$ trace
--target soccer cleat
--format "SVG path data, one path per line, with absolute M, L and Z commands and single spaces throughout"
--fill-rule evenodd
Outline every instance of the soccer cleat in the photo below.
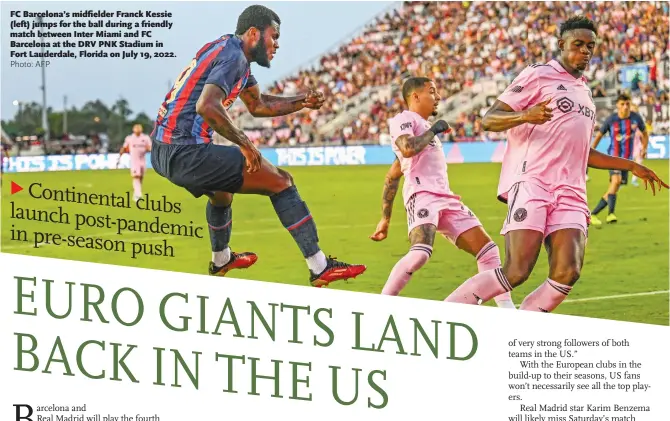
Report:
M 310 270 L 310 282 L 312 286 L 319 288 L 328 286 L 332 282 L 344 279 L 355 278 L 366 270 L 366 265 L 355 265 L 337 261 L 335 257 L 329 257 L 326 259 L 327 263 L 326 267 L 320 274 L 316 274 Z
M 606 222 L 609 223 L 616 223 L 617 221 L 617 217 L 613 214 L 608 214 L 607 219 L 606 217 Z
M 594 226 L 598 226 L 602 225 L 602 221 L 595 215 L 591 215 L 590 218 L 590 224 Z
M 235 269 L 244 269 L 248 268 L 254 264 L 258 259 L 256 254 L 251 252 L 247 252 L 239 253 L 231 252 L 231 257 L 228 263 L 222 266 L 218 267 L 212 262 L 209 263 L 209 274 L 213 276 L 225 276 L 230 270 Z

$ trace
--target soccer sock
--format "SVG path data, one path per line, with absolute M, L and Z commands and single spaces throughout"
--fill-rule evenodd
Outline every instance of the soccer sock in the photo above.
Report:
M 142 192 L 142 183 L 139 178 L 135 177 L 133 177 L 133 185 L 134 195 L 138 197 L 141 196 Z
M 501 267 L 501 261 L 498 247 L 495 242 L 491 241 L 482 248 L 476 257 L 479 273 L 483 272 Z M 512 300 L 511 293 L 508 291 L 494 297 L 497 306 L 503 308 L 516 309 L 516 308 Z
M 479 304 L 484 303 L 497 296 L 511 291 L 512 289 L 501 268 L 497 268 L 478 273 L 466 281 L 444 300 L 446 302 L 451 302 L 467 304 Z
M 385 285 L 382 291 L 382 295 L 398 295 L 410 280 L 413 273 L 420 269 L 431 257 L 433 248 L 425 244 L 416 244 L 410 248 L 409 252 L 404 257 L 399 260 L 393 268 Z
M 593 215 L 595 215 L 602 211 L 608 204 L 609 203 L 602 198 L 601 198 L 599 202 L 592 212 Z
M 309 267 L 310 263 L 309 258 L 317 254 L 320 250 L 318 243 L 318 235 L 316 225 L 305 202 L 301 198 L 295 186 L 292 186 L 280 192 L 270 196 L 271 201 L 276 212 L 282 224 L 291 234 L 306 260 Z M 325 261 L 325 255 L 322 261 L 320 255 L 311 260 L 316 263 Z M 319 273 L 324 270 L 317 272 L 310 267 L 314 272 Z
M 228 246 L 230 239 L 232 227 L 232 206 L 215 206 L 208 200 L 206 210 L 206 216 L 208 224 L 212 253 L 212 260 L 217 267 L 225 265 L 230 259 L 230 250 Z
M 520 306 L 520 310 L 534 311 L 538 312 L 552 312 L 567 296 L 573 287 L 561 284 L 550 279 L 548 279 L 525 298 Z
M 608 194 L 607 198 L 608 206 L 608 210 L 609 214 L 610 214 L 614 213 L 616 202 L 616 194 Z
M 320 249 L 317 253 L 307 258 L 306 259 L 308 267 L 313 273 L 319 274 L 325 270 L 327 263 L 326 256 Z

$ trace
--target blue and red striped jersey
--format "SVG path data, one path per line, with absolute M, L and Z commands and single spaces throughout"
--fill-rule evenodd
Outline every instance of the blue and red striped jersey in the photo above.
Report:
M 644 133 L 646 129 L 645 123 L 640 115 L 635 112 L 631 112 L 627 118 L 620 118 L 616 112 L 606 119 L 599 131 L 604 135 L 609 134 L 611 138 L 611 142 L 608 151 L 609 155 L 626 159 L 633 159 L 634 144 L 636 131 L 637 129 Z
M 208 143 L 212 140 L 213 130 L 196 111 L 196 104 L 200 96 L 205 84 L 215 84 L 225 92 L 226 98 L 222 104 L 226 109 L 231 107 L 243 89 L 255 86 L 257 82 L 250 71 L 250 66 L 242 50 L 242 41 L 233 35 L 225 35 L 204 45 L 196 54 L 190 63 L 180 74 L 177 80 L 166 96 L 158 112 L 151 137 L 160 142 L 172 144 L 197 144 Z

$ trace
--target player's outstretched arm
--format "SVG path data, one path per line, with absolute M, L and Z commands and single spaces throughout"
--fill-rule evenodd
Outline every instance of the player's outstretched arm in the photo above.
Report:
M 248 171 L 253 172 L 257 171 L 260 167 L 261 161 L 261 154 L 255 146 L 248 138 L 244 132 L 236 126 L 222 104 L 225 98 L 225 94 L 223 90 L 214 84 L 205 84 L 202 92 L 196 104 L 196 111 L 215 132 L 239 146 L 247 161 Z
M 399 161 L 396 159 L 389 169 L 385 177 L 382 199 L 382 217 L 377 226 L 375 231 L 369 238 L 375 241 L 383 241 L 387 236 L 392 213 L 393 204 L 399 185 L 400 180 L 403 174 L 402 173 Z
M 604 154 L 592 148 L 589 153 L 588 162 L 588 167 L 592 168 L 613 170 L 628 171 L 632 172 L 637 177 L 645 182 L 645 189 L 647 188 L 648 182 L 650 184 L 654 195 L 656 191 L 656 183 L 658 183 L 658 190 L 662 187 L 669 188 L 669 186 L 662 180 L 650 169 L 633 161 Z
M 304 108 L 318 109 L 322 106 L 325 99 L 321 92 L 311 90 L 306 94 L 290 97 L 283 97 L 270 95 L 260 93 L 259 85 L 255 85 L 245 89 L 240 93 L 240 97 L 251 114 L 255 117 L 274 117 L 287 115 L 298 111 Z
M 438 134 L 452 131 L 448 124 L 443 120 L 439 120 L 427 131 L 421 135 L 417 136 L 403 135 L 398 137 L 395 142 L 401 153 L 404 158 L 409 158 L 419 153 L 432 142 L 433 138 Z
M 552 109 L 547 106 L 551 100 L 550 98 L 526 110 L 516 111 L 509 105 L 499 100 L 497 100 L 487 112 L 482 120 L 483 130 L 493 132 L 500 132 L 505 131 L 525 123 L 534 124 L 543 124 L 553 118 Z

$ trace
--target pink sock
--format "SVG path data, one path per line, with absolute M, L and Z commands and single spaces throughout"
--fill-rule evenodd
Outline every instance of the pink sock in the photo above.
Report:
M 481 304 L 499 295 L 503 294 L 512 290 L 512 288 L 499 266 L 498 268 L 488 270 L 477 274 L 466 281 L 444 300 L 446 302 L 451 302 L 467 304 Z
M 141 196 L 142 192 L 142 183 L 139 178 L 134 177 L 133 180 L 133 185 L 134 195 L 137 196 Z
M 550 279 L 548 279 L 525 298 L 520 306 L 520 310 L 543 312 L 552 312 L 567 296 L 573 287 L 561 284 Z
M 498 247 L 495 242 L 491 241 L 482 248 L 476 257 L 479 273 L 498 268 L 502 266 Z M 507 291 L 494 297 L 495 302 L 499 307 L 516 309 L 512 300 L 511 293 Z
M 416 244 L 410 248 L 410 250 L 403 258 L 398 261 L 392 270 L 386 283 L 382 291 L 382 295 L 398 295 L 411 278 L 412 274 L 422 267 L 428 261 L 432 254 L 432 247 L 424 244 Z

